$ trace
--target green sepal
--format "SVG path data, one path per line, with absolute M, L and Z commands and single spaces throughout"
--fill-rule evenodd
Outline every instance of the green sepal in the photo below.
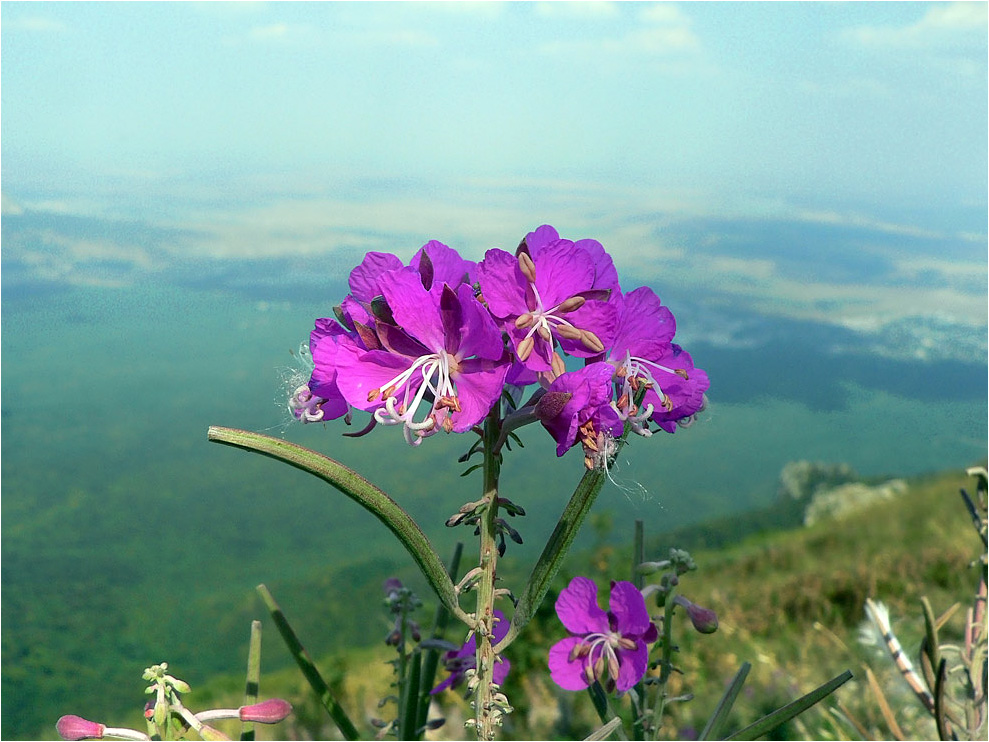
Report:
M 414 521 L 394 500 L 351 469 L 322 454 L 289 442 L 254 432 L 215 426 L 209 426 L 208 440 L 256 452 L 276 459 L 319 477 L 364 507 L 389 528 L 406 548 L 445 607 L 467 625 L 472 625 L 471 620 L 459 606 L 454 586 L 441 560 L 425 535 Z

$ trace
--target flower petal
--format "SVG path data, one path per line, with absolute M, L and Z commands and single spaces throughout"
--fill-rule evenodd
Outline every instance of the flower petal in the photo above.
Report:
M 648 662 L 648 650 L 644 642 L 640 640 L 636 642 L 636 648 L 632 650 L 618 650 L 619 670 L 618 678 L 614 679 L 616 683 L 616 690 L 620 693 L 624 693 L 637 684 L 644 676 L 647 670 Z
M 639 637 L 645 634 L 651 624 L 650 618 L 642 594 L 631 582 L 623 581 L 614 581 L 611 586 L 609 606 L 616 619 L 616 629 L 625 637 Z
M 519 268 L 517 258 L 500 249 L 489 249 L 478 267 L 477 276 L 485 300 L 492 315 L 501 320 L 513 315 L 518 316 L 526 311 L 525 290 L 526 281 Z
M 598 632 L 607 632 L 609 629 L 607 613 L 597 604 L 597 585 L 587 577 L 575 576 L 567 587 L 562 590 L 555 604 L 556 611 L 565 628 L 575 634 L 586 634 Z
M 410 266 L 414 267 L 419 271 L 423 253 L 426 254 L 432 266 L 432 278 L 431 285 L 445 283 L 455 290 L 461 283 L 470 282 L 476 269 L 476 263 L 462 258 L 457 251 L 436 240 L 431 240 L 422 247 L 413 257 L 410 261 Z
M 453 377 L 461 410 L 452 414 L 453 432 L 465 432 L 483 420 L 502 393 L 505 378 L 510 367 L 508 363 L 495 364 L 494 362 L 480 359 L 469 359 L 461 363 L 461 370 Z
M 580 637 L 568 637 L 558 642 L 550 649 L 548 657 L 548 666 L 551 672 L 551 679 L 564 690 L 577 691 L 587 688 L 589 684 L 583 670 L 586 658 L 581 657 L 571 661 L 570 657 L 573 649 L 583 641 Z
M 381 283 L 382 293 L 390 308 L 395 321 L 404 331 L 418 340 L 432 352 L 437 352 L 444 349 L 444 329 L 439 310 L 439 291 L 434 293 L 426 290 L 423 286 L 418 272 L 413 268 L 406 268 L 391 272 Z
M 386 272 L 404 267 L 402 262 L 396 255 L 372 251 L 367 253 L 361 263 L 351 271 L 349 278 L 349 286 L 354 297 L 361 301 L 368 302 L 382 293 L 379 284 L 380 277 Z

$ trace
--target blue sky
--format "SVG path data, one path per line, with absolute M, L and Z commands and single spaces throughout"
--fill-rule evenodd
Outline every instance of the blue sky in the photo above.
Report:
M 987 193 L 987 5 L 983 3 L 73 3 L 3 2 L 2 7 L 2 183 L 7 216 L 31 211 L 88 218 L 136 220 L 183 236 L 155 253 L 138 242 L 52 241 L 48 250 L 71 262 L 95 254 L 146 269 L 182 259 L 328 256 L 339 250 L 387 249 L 404 240 L 408 253 L 433 236 L 476 256 L 490 245 L 510 245 L 537 223 L 554 222 L 569 237 L 597 236 L 628 265 L 677 265 L 688 283 L 723 279 L 792 298 L 801 291 L 765 246 L 749 255 L 738 221 L 776 220 L 822 229 L 858 230 L 858 241 L 842 243 L 849 254 L 863 241 L 894 265 L 899 282 L 938 269 L 959 288 L 970 272 L 985 273 Z M 980 277 L 981 303 L 961 299 L 955 309 L 966 316 L 984 314 L 985 276 Z

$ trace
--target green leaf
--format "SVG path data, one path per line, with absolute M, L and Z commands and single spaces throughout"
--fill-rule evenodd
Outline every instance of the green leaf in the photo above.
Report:
M 501 653 L 511 644 L 538 609 L 552 581 L 558 572 L 570 546 L 578 533 L 605 481 L 606 472 L 603 468 L 586 471 L 570 499 L 531 573 L 518 602 L 507 634 L 494 649 L 496 653 Z M 619 454 L 631 431 L 631 425 L 626 423 L 622 436 L 615 441 L 614 457 Z M 635 404 L 640 406 L 646 391 L 644 387 L 636 394 Z
M 811 692 L 771 713 L 747 727 L 728 737 L 729 740 L 753 740 L 766 734 L 802 713 L 832 693 L 839 687 L 852 678 L 852 673 L 847 670 L 845 672 Z
M 751 668 L 751 664 L 744 661 L 720 700 L 715 710 L 699 736 L 699 740 L 722 739 L 727 726 L 729 714 L 739 694 Z
M 346 740 L 357 740 L 359 736 L 358 731 L 336 699 L 284 615 L 277 603 L 264 585 L 259 585 L 257 591 L 266 605 L 280 633 L 304 676 Z
M 568 550 L 590 510 L 605 481 L 605 474 L 603 470 L 586 471 L 566 507 L 532 571 L 517 604 L 508 632 L 495 648 L 495 653 L 501 653 L 510 645 L 536 612 L 565 557 Z
M 324 455 L 289 442 L 254 432 L 214 426 L 208 429 L 208 440 L 263 454 L 289 464 L 324 480 L 368 510 L 395 534 L 415 561 L 445 607 L 467 625 L 472 625 L 471 620 L 459 605 L 453 584 L 442 562 L 426 536 L 412 519 L 394 500 L 351 469 Z
M 258 702 L 259 695 L 260 673 L 261 632 L 262 626 L 260 621 L 254 620 L 251 625 L 248 660 L 245 689 L 245 697 L 243 705 L 248 706 Z M 240 740 L 255 741 L 255 728 L 253 722 L 242 722 Z
M 621 720 L 618 716 L 611 718 L 608 722 L 588 736 L 584 738 L 585 742 L 590 742 L 598 740 L 605 740 L 615 731 L 621 726 Z

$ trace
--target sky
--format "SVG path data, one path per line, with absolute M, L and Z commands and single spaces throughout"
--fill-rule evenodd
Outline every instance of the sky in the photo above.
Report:
M 0 5 L 2 138 L 5 259 L 53 280 L 115 281 L 99 272 L 121 261 L 140 274 L 187 261 L 295 258 L 303 262 L 401 246 L 407 257 L 429 238 L 441 239 L 477 259 L 488 246 L 513 247 L 526 231 L 548 221 L 572 238 L 597 237 L 624 263 L 646 273 L 678 271 L 686 286 L 727 285 L 747 303 L 780 304 L 787 312 L 819 316 L 821 297 L 850 292 L 843 320 L 863 322 L 863 313 L 907 314 L 916 302 L 985 323 L 987 236 L 987 3 L 650 3 L 646 2 L 58 3 L 5 1 Z M 801 275 L 800 261 L 823 267 L 825 276 Z M 852 275 L 832 276 L 827 267 L 853 265 Z M 766 225 L 787 225 L 788 244 Z M 922 292 L 908 300 L 905 283 Z

